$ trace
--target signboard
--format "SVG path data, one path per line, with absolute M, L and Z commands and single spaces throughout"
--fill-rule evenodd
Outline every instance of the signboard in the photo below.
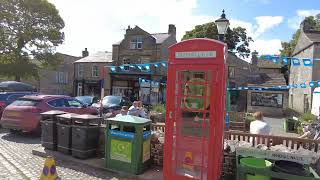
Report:
M 216 56 L 216 51 L 192 51 L 190 52 L 175 52 L 175 58 L 203 58 L 215 58 Z
M 237 156 L 242 155 L 240 156 L 248 157 L 252 157 L 269 159 L 276 160 L 282 160 L 294 162 L 302 164 L 310 164 L 313 162 L 313 158 L 310 156 L 300 154 L 290 153 L 281 152 L 268 150 L 263 150 L 252 148 L 244 148 L 238 147 L 237 149 L 236 147 L 236 152 Z
M 124 162 L 131 163 L 131 158 L 132 146 L 132 142 L 119 140 L 113 139 L 111 139 L 111 148 L 110 157 L 111 159 L 120 161 Z
M 144 162 L 150 159 L 150 139 L 149 139 L 143 142 L 143 160 L 142 161 Z

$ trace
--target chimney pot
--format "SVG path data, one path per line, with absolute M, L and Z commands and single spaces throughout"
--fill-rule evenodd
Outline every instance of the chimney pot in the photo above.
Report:
M 82 51 L 82 56 L 83 58 L 89 56 L 89 53 L 86 47 L 84 51 Z

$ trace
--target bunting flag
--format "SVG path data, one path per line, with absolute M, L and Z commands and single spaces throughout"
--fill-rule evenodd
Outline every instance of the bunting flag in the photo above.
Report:
M 161 61 L 152 63 L 136 64 L 131 64 L 127 66 L 125 65 L 117 66 L 105 66 L 111 69 L 110 70 L 113 72 L 116 72 L 117 70 L 124 71 L 129 71 L 130 69 L 135 70 L 133 69 L 137 70 L 144 71 L 142 70 L 149 71 L 150 73 L 151 69 L 151 65 L 152 66 L 155 68 L 159 68 L 161 66 L 165 68 L 167 67 L 167 62 L 165 61 Z M 128 66 L 130 67 L 129 69 L 124 67 L 128 67 Z
M 304 66 L 313 66 L 313 62 L 316 61 L 320 61 L 320 59 L 304 58 L 290 57 L 280 56 L 262 55 L 258 57 L 262 60 L 272 61 L 276 64 L 279 64 L 279 60 L 281 60 L 283 66 L 284 65 L 288 65 L 291 60 L 293 66 L 299 66 L 303 63 Z

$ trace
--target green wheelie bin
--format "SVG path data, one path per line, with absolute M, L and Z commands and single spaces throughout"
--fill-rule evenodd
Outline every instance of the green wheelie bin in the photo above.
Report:
M 135 174 L 139 174 L 148 168 L 151 162 L 150 155 L 151 123 L 152 122 L 148 119 L 138 117 L 129 115 L 125 115 L 107 119 L 106 124 L 106 148 L 105 159 L 107 168 L 119 171 L 123 171 L 129 173 Z

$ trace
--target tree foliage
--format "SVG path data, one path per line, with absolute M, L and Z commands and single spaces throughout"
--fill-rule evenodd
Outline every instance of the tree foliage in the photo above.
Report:
M 0 76 L 6 76 L 15 77 L 15 79 L 19 81 L 21 77 L 28 77 L 30 76 L 37 77 L 39 68 L 45 66 L 55 66 L 60 63 L 61 60 L 55 55 L 55 47 L 63 43 L 64 39 L 64 34 L 62 30 L 64 27 L 64 22 L 55 6 L 46 0 L 1 0 L 0 4 Z
M 299 28 L 293 35 L 291 40 L 288 42 L 281 42 L 282 47 L 281 51 L 281 55 L 284 56 L 291 57 L 294 51 L 296 45 L 298 41 L 299 37 L 301 33 L 301 31 Z M 315 20 L 313 16 L 309 16 L 304 19 L 304 26 L 305 26 L 310 30 L 320 31 L 320 24 L 319 22 Z
M 229 52 L 234 53 L 232 54 L 237 54 L 242 57 L 248 57 L 250 54 L 249 43 L 253 41 L 253 39 L 252 38 L 247 36 L 246 29 L 241 27 L 230 29 L 229 27 L 225 36 L 225 42 L 227 43 Z M 195 26 L 194 30 L 188 31 L 186 33 L 182 39 L 184 40 L 194 38 L 205 38 L 218 39 L 218 31 L 215 23 L 214 22 L 210 22 L 205 24 Z

